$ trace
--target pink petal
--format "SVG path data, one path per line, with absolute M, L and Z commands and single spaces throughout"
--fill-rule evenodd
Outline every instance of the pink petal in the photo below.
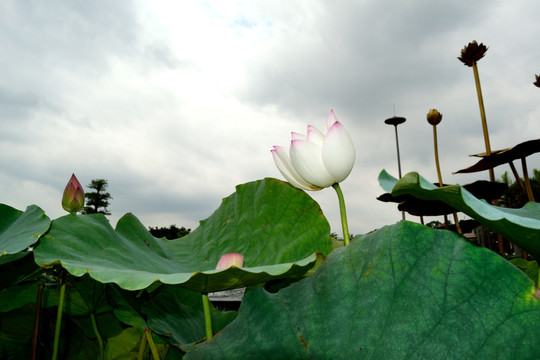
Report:
M 333 109 L 331 109 L 327 121 L 327 131 L 329 131 L 329 130 L 334 123 L 337 122 L 337 118 L 335 117 Z
M 294 140 L 305 140 L 307 139 L 306 135 L 294 132 L 291 132 L 291 139 Z

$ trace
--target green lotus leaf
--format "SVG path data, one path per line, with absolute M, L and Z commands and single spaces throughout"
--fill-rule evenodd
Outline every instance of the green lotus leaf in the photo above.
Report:
M 102 214 L 82 215 L 70 214 L 53 221 L 49 232 L 44 236 L 34 251 L 36 263 L 41 266 L 50 266 L 59 263 L 73 275 L 78 276 L 88 273 L 95 279 L 104 283 L 113 282 L 128 290 L 142 289 L 157 281 L 167 284 L 179 284 L 188 289 L 200 292 L 210 292 L 249 286 L 280 278 L 299 276 L 315 265 L 319 253 L 326 256 L 332 249 L 329 225 L 316 202 L 304 192 L 276 179 L 267 179 L 236 186 L 236 192 L 223 200 L 221 206 L 193 232 L 182 238 L 174 240 L 159 239 L 152 236 L 134 215 L 128 214 L 119 220 L 115 231 Z M 244 257 L 244 268 L 231 267 L 225 270 L 214 270 L 221 255 L 233 252 L 241 253 Z
M 141 294 L 134 294 L 134 292 L 124 290 L 116 286 L 110 286 L 107 290 L 107 296 L 110 305 L 114 308 L 113 312 L 116 318 L 123 323 L 132 327 L 134 327 L 142 331 L 148 327 L 147 321 L 141 311 L 142 305 L 146 299 L 142 296 L 138 296 Z
M 524 249 L 536 258 L 540 259 L 540 203 L 529 202 L 521 208 L 517 209 L 506 208 L 494 206 L 483 200 L 478 199 L 460 185 L 453 185 L 441 187 L 437 187 L 432 184 L 415 172 L 409 173 L 402 177 L 399 181 L 383 170 L 379 176 L 381 187 L 386 190 L 390 187 L 391 182 L 395 180 L 391 195 L 396 196 L 408 194 L 423 200 L 439 200 L 466 214 L 497 233 Z
M 540 292 L 524 273 L 493 252 L 469 243 L 456 233 L 434 229 L 404 220 L 363 236 L 357 236 L 351 244 L 332 252 L 313 275 L 275 293 L 269 293 L 260 287 L 246 291 L 236 319 L 212 339 L 196 346 L 183 359 L 368 359 L 375 360 L 420 359 L 535 359 L 540 352 Z
M 105 285 L 98 282 L 90 278 L 86 277 L 81 279 L 77 279 L 67 287 L 65 296 L 63 309 L 64 313 L 73 316 L 84 316 L 103 313 L 112 309 L 105 300 Z M 20 308 L 28 304 L 36 303 L 40 281 L 32 281 L 12 286 L 0 292 L 0 312 L 5 312 Z M 60 295 L 60 287 L 56 284 L 51 284 L 44 287 L 41 307 L 48 308 L 58 306 Z
M 509 260 L 512 264 L 519 268 L 532 280 L 539 286 L 540 286 L 538 282 L 540 278 L 539 274 L 540 270 L 539 268 L 538 261 L 535 260 L 531 261 L 526 260 L 522 258 L 515 258 L 510 260 Z
M 7 254 L 14 254 L 24 250 L 35 243 L 42 234 L 46 232 L 49 227 L 50 219 L 44 213 L 44 211 L 35 205 L 31 205 L 23 212 L 14 208 L 4 204 L 0 204 L 0 257 Z
M 170 343 L 185 348 L 189 345 L 202 341 L 206 337 L 205 328 L 205 323 L 203 307 L 200 293 L 195 292 L 184 289 L 178 287 L 168 286 L 166 290 L 162 291 L 149 303 L 144 304 L 143 311 L 148 318 L 148 325 L 155 333 L 171 337 Z M 213 331 L 218 332 L 233 320 L 237 316 L 237 311 L 227 311 L 223 312 L 216 309 L 210 303 Z
M 34 260 L 33 253 L 30 251 L 22 251 L 14 254 L 5 255 L 0 257 L 0 272 L 2 275 L 0 278 L 0 291 L 13 285 L 33 279 L 43 272 L 43 269 L 37 266 Z
M 107 339 L 107 342 L 104 354 L 105 359 L 126 359 L 135 360 L 138 356 L 137 352 L 139 343 L 141 338 L 142 330 L 134 327 L 130 327 L 125 329 L 118 335 L 114 337 Z
M 1 291 L 0 292 L 0 312 L 7 312 L 15 309 L 20 308 L 28 304 L 35 303 L 38 290 L 39 283 L 37 281 L 24 284 L 15 285 Z

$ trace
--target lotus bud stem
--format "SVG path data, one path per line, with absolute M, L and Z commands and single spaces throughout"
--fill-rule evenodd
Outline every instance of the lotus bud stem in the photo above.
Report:
M 439 185 L 441 187 L 443 187 L 443 183 L 440 168 L 438 152 L 437 135 L 437 125 L 441 122 L 442 118 L 442 114 L 435 109 L 431 109 L 427 115 L 427 120 L 433 127 L 434 148 L 436 168 L 438 177 Z M 454 222 L 455 222 L 457 232 L 462 235 L 462 233 L 456 211 L 453 211 Z M 447 219 L 445 215 L 445 228 L 447 227 L 446 222 Z

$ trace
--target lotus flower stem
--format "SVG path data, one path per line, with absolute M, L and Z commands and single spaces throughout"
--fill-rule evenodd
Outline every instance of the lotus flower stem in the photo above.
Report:
M 37 360 L 37 349 L 39 337 L 40 320 L 41 314 L 41 307 L 43 295 L 43 290 L 44 292 L 45 285 L 42 280 L 39 285 L 36 303 L 35 318 L 33 334 L 32 339 L 32 349 L 31 360 Z
M 343 194 L 338 182 L 332 185 L 332 186 L 335 190 L 337 194 L 339 202 L 341 219 L 343 235 L 344 243 L 345 246 L 349 244 L 350 242 L 349 232 L 347 219 L 346 212 L 345 202 Z
M 150 349 L 154 360 L 160 360 L 159 355 L 151 334 L 151 330 L 149 328 L 145 328 L 144 332 L 146 336 L 148 343 Z
M 92 313 L 91 312 L 90 317 L 93 329 L 97 339 L 99 347 L 99 355 L 98 360 L 103 360 L 104 351 L 103 340 L 99 331 L 95 315 L 96 314 Z
M 508 163 L 517 182 L 524 193 L 526 193 L 526 190 L 524 185 L 520 178 L 514 165 L 512 161 L 511 161 Z
M 58 305 L 57 316 L 53 346 L 52 360 L 57 360 L 58 356 L 59 341 L 60 337 L 60 333 L 62 321 L 63 310 L 63 306 L 65 294 L 66 284 L 62 275 L 62 282 L 60 290 L 59 303 Z
M 474 74 L 476 87 L 479 105 L 484 139 L 486 150 L 486 155 L 491 155 L 491 149 L 488 129 L 483 99 L 481 87 L 477 65 L 477 61 L 473 61 L 472 64 L 473 72 Z M 489 171 L 490 181 L 494 182 L 495 180 L 493 168 L 490 168 Z
M 202 296 L 203 307 L 205 319 L 206 340 L 210 340 L 213 336 L 212 323 L 209 300 L 207 293 L 203 293 Z

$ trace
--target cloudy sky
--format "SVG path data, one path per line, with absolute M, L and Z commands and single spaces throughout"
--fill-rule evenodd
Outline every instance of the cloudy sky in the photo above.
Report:
M 196 1 L 8 1 L 0 1 L 0 202 L 23 210 L 32 203 L 41 206 L 52 219 L 64 215 L 59 199 L 73 171 L 84 186 L 97 177 L 107 179 L 112 199 L 109 218 L 113 224 L 127 211 L 136 214 L 146 226 L 184 226 L 194 229 L 218 207 L 222 198 L 234 192 L 235 185 L 267 177 L 281 178 L 269 152 L 273 145 L 288 145 L 291 131 L 304 132 L 308 123 L 323 129 L 330 108 L 352 135 L 358 152 L 355 167 L 342 187 L 346 197 L 351 233 L 364 233 L 401 219 L 395 205 L 377 202 L 376 197 L 382 193 L 376 178 L 383 168 L 398 176 L 394 130 L 383 121 L 395 114 L 408 120 L 398 128 L 403 172 L 418 171 L 429 180 L 436 181 L 431 127 L 424 118 L 430 108 L 437 108 L 445 116 L 438 128 L 440 157 L 444 182 L 461 184 L 487 178 L 487 174 L 451 175 L 455 171 L 476 163 L 468 155 L 485 151 L 472 69 L 457 61 L 461 48 L 474 39 L 490 47 L 479 65 L 492 149 L 506 148 L 540 136 L 540 89 L 531 84 L 540 72 L 539 20 L 540 3 L 536 1 L 346 0 Z M 309 193 L 318 201 L 335 231 L 341 234 L 336 196 L 332 188 Z M 540 154 L 528 158 L 529 169 L 540 168 Z M 496 176 L 509 169 L 496 167 Z

